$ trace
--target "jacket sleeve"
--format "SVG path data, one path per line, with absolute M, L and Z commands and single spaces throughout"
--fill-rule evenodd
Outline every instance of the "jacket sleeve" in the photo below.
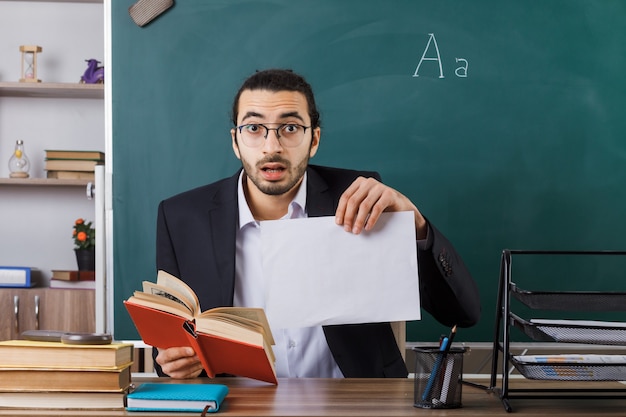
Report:
M 469 327 L 475 325 L 480 318 L 481 310 L 480 297 L 477 285 L 460 256 L 446 237 L 429 222 L 429 232 L 428 242 L 425 249 L 418 248 L 418 262 L 420 285 L 421 306 L 443 325 L 450 327 L 456 325 L 460 327 Z

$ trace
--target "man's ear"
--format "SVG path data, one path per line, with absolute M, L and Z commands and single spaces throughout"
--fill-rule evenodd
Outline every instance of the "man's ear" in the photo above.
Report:
M 312 158 L 317 152 L 319 146 L 321 135 L 321 131 L 320 127 L 318 127 L 312 130 L 312 140 L 310 149 L 310 153 L 309 157 Z
M 232 147 L 235 154 L 237 158 L 241 160 L 241 158 L 240 154 L 236 137 L 236 129 L 232 128 L 230 132 L 231 133 Z

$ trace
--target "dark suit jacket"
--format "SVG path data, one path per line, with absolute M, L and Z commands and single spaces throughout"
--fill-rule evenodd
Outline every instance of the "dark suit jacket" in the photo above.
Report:
M 197 294 L 203 310 L 220 306 L 233 306 L 235 271 L 235 241 L 238 224 L 237 183 L 239 172 L 232 177 L 182 193 L 160 202 L 157 223 L 157 269 L 162 269 L 184 280 Z M 430 224 L 427 250 L 418 249 L 421 306 L 444 325 L 466 327 L 477 323 L 480 313 L 480 303 L 477 287 L 460 257 L 445 237 Z M 324 332 L 332 354 L 345 377 L 407 377 L 407 369 L 396 343 L 389 323 L 324 326 Z M 359 176 L 380 178 L 377 173 L 354 171 L 310 165 L 307 171 L 307 212 L 310 217 L 334 215 L 341 193 Z

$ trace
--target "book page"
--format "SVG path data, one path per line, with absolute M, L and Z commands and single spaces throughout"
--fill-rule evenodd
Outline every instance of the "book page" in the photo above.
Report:
M 178 294 L 182 294 L 187 303 L 192 306 L 193 309 L 196 314 L 200 313 L 201 307 L 196 294 L 185 282 L 163 270 L 159 270 L 157 274 L 157 284 L 168 288 L 174 291 Z
M 196 318 L 196 329 L 202 329 L 209 330 L 213 327 L 215 322 L 224 322 L 251 330 L 261 334 L 269 345 L 275 344 L 272 334 L 262 309 L 254 308 L 224 307 L 219 307 L 203 313 Z
M 263 333 L 257 329 L 241 325 L 241 323 L 236 322 L 221 318 L 213 318 L 209 320 L 203 318 L 196 321 L 195 330 L 198 334 L 203 333 L 218 336 L 224 338 L 246 343 L 251 345 L 264 346 L 265 339 Z
M 193 320 L 194 317 L 191 311 L 183 304 L 162 296 L 140 291 L 135 291 L 133 296 L 128 299 L 128 301 L 136 304 L 156 309 L 180 316 L 188 320 Z
M 232 320 L 244 322 L 252 321 L 262 328 L 265 333 L 268 337 L 268 342 L 271 346 L 275 344 L 271 331 L 267 317 L 263 309 L 259 308 L 245 307 L 217 307 L 219 308 L 214 308 L 203 313 L 202 315 L 228 315 Z
M 190 312 L 195 317 L 196 311 L 193 305 L 189 301 L 184 295 L 170 288 L 147 281 L 143 281 L 142 284 L 144 293 L 152 295 L 160 298 L 164 300 L 168 300 L 176 303 L 183 307 Z

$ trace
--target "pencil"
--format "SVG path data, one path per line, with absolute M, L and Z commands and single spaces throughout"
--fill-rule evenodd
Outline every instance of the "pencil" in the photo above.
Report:
M 442 342 L 430 376 L 424 391 L 422 395 L 422 401 L 427 401 L 431 393 L 434 383 L 438 376 L 442 363 L 449 352 L 452 341 L 456 332 L 456 324 L 451 331 L 450 336 L 444 338 Z
M 449 338 L 448 348 L 444 355 L 444 360 L 442 360 L 445 371 L 444 371 L 444 378 L 442 384 L 440 400 L 442 404 L 446 404 L 448 399 L 448 395 L 454 392 L 454 389 L 450 386 L 452 382 L 452 374 L 454 366 L 454 358 L 452 357 L 445 361 L 445 357 L 449 353 L 454 337 L 456 333 L 456 325 L 452 328 Z M 454 397 L 452 400 L 454 401 Z

